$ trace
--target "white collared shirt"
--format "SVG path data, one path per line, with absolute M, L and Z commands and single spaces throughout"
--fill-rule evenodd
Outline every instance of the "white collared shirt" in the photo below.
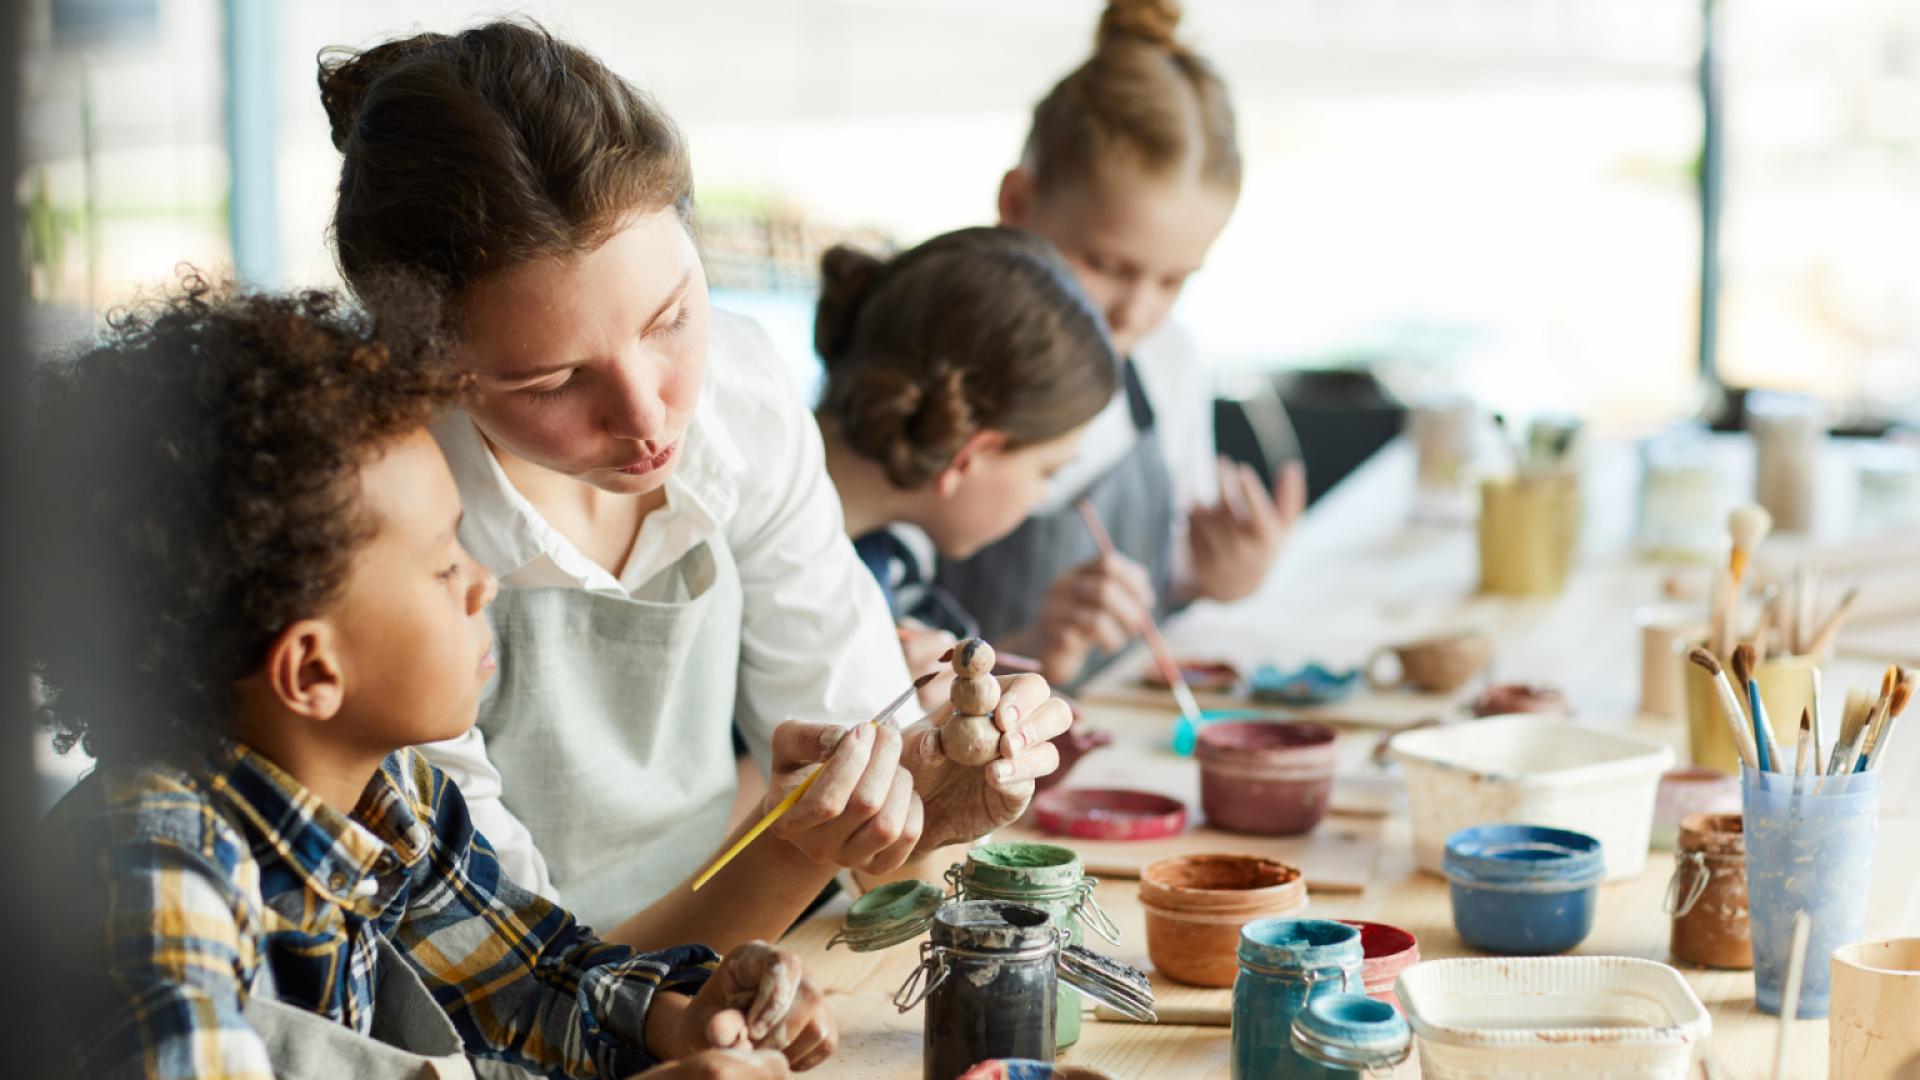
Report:
M 706 380 L 685 435 L 680 462 L 665 485 L 666 504 L 646 517 L 619 577 L 584 556 L 514 488 L 467 414 L 451 413 L 433 427 L 464 500 L 461 542 L 508 587 L 571 587 L 655 601 L 678 600 L 662 591 L 679 585 L 679 576 L 660 573 L 709 537 L 723 536 L 737 563 L 744 598 L 735 720 L 763 773 L 769 768 L 771 730 L 787 718 L 853 724 L 886 706 L 909 678 L 885 599 L 846 538 L 840 502 L 824 467 L 820 435 L 768 337 L 753 320 L 716 310 L 712 316 Z M 503 867 L 519 884 L 559 900 L 530 833 L 501 802 L 501 775 L 487 759 L 484 739 L 477 727 L 462 737 L 425 748 L 429 757 L 461 786 L 476 828 L 493 844 Z M 635 911 L 657 898 L 634 897 Z

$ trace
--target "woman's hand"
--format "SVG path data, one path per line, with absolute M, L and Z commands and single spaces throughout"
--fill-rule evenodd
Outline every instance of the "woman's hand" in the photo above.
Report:
M 1194 591 L 1198 596 L 1224 603 L 1240 599 L 1258 589 L 1284 541 L 1304 511 L 1306 497 L 1305 468 L 1298 462 L 1289 462 L 1282 470 L 1270 497 L 1253 469 L 1244 464 L 1234 464 L 1223 458 L 1218 461 L 1221 500 L 1216 506 L 1194 508 L 1188 515 L 1188 535 L 1193 557 Z
M 982 767 L 965 767 L 949 759 L 942 750 L 937 725 L 952 714 L 949 702 L 906 730 L 903 760 L 912 774 L 914 788 L 924 804 L 924 825 L 916 849 L 920 851 L 976 839 L 1021 817 L 1032 798 L 1035 778 L 1052 773 L 1058 766 L 1058 753 L 1051 740 L 1069 729 L 1073 718 L 1065 701 L 1052 696 L 1047 682 L 1038 675 L 1026 674 L 1001 678 L 1002 696 L 992 719 L 1001 733 L 997 757 Z
M 916 678 L 929 671 L 938 671 L 938 676 L 919 690 L 918 699 L 922 709 L 931 710 L 948 699 L 954 677 L 953 669 L 941 659 L 957 642 L 951 633 L 929 627 L 912 618 L 902 618 L 897 627 L 909 673 Z
M 674 1021 L 675 1031 L 667 1045 L 689 1053 L 707 1049 L 778 1050 L 795 1071 L 806 1071 L 828 1058 L 837 1046 L 837 1029 L 822 994 L 808 976 L 797 955 L 757 940 L 734 948 Z
M 1094 647 L 1110 652 L 1119 651 L 1148 624 L 1156 602 L 1149 574 L 1143 566 L 1119 554 L 1098 556 L 1063 573 L 1050 588 L 1034 626 L 1016 642 L 1032 652 L 1050 681 L 1065 684 L 1077 677 Z
M 789 720 L 775 729 L 772 739 L 772 779 L 759 811 L 763 816 L 806 779 L 814 762 L 823 762 L 811 787 L 768 832 L 785 840 L 815 862 L 879 874 L 898 868 L 913 852 L 923 833 L 923 807 L 912 776 L 901 766 L 902 734 L 890 724 L 845 726 Z

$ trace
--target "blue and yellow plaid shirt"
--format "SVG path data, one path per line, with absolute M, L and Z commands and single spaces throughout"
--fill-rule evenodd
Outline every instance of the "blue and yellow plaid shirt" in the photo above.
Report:
M 565 911 L 513 884 L 499 869 L 491 847 L 473 830 L 459 788 L 411 749 L 388 756 L 350 819 L 338 814 L 261 755 L 236 745 L 194 771 L 154 767 L 97 771 L 56 807 L 47 821 L 50 838 L 73 860 L 60 881 L 61 912 L 86 935 L 73 949 L 85 1028 L 73 1062 L 78 1075 L 165 1078 L 271 1078 L 266 1046 L 243 1015 L 248 995 L 265 995 L 367 1033 L 372 1025 L 376 936 L 388 937 L 450 1017 L 471 1056 L 504 1059 L 552 1077 L 623 1077 L 655 1063 L 644 1042 L 644 1022 L 653 993 L 663 988 L 694 994 L 717 963 L 713 951 L 694 944 L 646 954 L 602 942 Z

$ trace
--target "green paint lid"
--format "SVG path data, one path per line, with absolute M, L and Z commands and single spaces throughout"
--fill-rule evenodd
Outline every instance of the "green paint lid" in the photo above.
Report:
M 938 886 L 923 881 L 903 880 L 883 885 L 862 896 L 853 903 L 840 929 L 828 943 L 828 947 L 842 943 L 855 952 L 877 951 L 917 938 L 928 932 L 938 911 L 947 898 Z

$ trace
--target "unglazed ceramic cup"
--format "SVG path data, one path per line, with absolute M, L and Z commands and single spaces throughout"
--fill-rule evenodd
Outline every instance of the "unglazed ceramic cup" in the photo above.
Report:
M 1377 689 L 1390 689 L 1405 685 L 1421 691 L 1441 693 L 1454 691 L 1487 667 L 1491 660 L 1492 646 L 1489 637 L 1476 631 L 1458 631 L 1385 647 L 1376 651 L 1365 666 L 1369 682 Z M 1380 665 L 1390 654 L 1398 660 L 1399 676 L 1389 678 L 1380 675 Z
M 1307 887 L 1300 869 L 1278 860 L 1257 855 L 1203 854 L 1170 857 L 1146 865 L 1140 874 L 1139 899 L 1145 915 L 1148 954 L 1156 970 L 1176 981 L 1193 986 L 1231 987 L 1238 972 L 1237 950 L 1242 927 L 1251 921 L 1295 914 L 1307 904 Z

